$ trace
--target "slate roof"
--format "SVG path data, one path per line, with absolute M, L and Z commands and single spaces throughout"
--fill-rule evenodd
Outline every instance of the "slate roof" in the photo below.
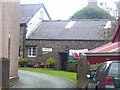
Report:
M 103 39 L 105 38 L 101 37 L 101 33 L 103 33 L 102 31 L 108 20 L 80 20 L 75 22 L 71 28 L 65 28 L 66 26 L 70 21 L 68 20 L 64 21 L 66 20 L 62 21 L 43 21 L 39 27 L 27 38 L 30 39 L 47 39 L 51 40 L 49 39 L 54 40 L 52 39 L 59 40 L 105 40 Z
M 29 21 L 36 13 L 41 7 L 43 7 L 47 14 L 50 19 L 51 19 L 43 3 L 39 3 L 41 4 L 21 4 L 20 7 L 20 15 L 21 19 L 20 22 L 23 23 L 28 23 Z

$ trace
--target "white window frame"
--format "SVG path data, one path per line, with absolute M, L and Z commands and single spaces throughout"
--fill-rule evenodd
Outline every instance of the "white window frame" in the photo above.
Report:
M 37 47 L 36 46 L 30 46 L 28 47 L 28 52 L 27 53 L 28 53 L 28 57 L 36 57 L 37 56 Z M 35 55 L 33 55 L 33 48 L 36 48 L 36 50 L 35 50 L 36 52 L 35 52 L 36 54 Z M 30 49 L 30 52 L 29 52 Z M 30 53 L 30 54 L 29 54 Z

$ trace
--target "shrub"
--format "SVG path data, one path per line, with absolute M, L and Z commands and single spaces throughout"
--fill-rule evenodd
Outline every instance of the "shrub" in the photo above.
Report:
M 37 58 L 33 58 L 35 59 L 31 61 L 35 64 L 41 64 L 40 60 Z
M 67 70 L 67 71 L 72 72 L 77 72 L 77 64 L 75 63 L 68 63 Z
M 103 63 L 95 63 L 97 64 L 93 64 L 92 63 L 91 68 L 97 68 Z
M 41 62 L 36 58 L 33 60 L 28 60 L 27 65 L 27 67 L 37 67 L 38 68 L 40 66 Z
M 23 58 L 19 58 L 19 62 L 18 63 L 21 67 L 25 67 L 28 61 L 27 59 Z
M 47 67 L 54 68 L 55 66 L 56 62 L 54 58 L 49 58 L 46 62 L 45 64 L 49 66 Z

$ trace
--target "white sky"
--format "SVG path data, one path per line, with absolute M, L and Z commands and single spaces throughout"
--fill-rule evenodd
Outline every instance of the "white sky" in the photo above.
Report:
M 44 3 L 45 6 L 52 19 L 54 20 L 58 19 L 56 20 L 62 20 L 67 19 L 71 16 L 76 12 L 84 7 L 88 4 L 88 2 L 87 4 L 88 0 L 21 0 L 21 4 L 24 4 L 22 3 L 27 4 L 33 4 L 40 3 Z M 112 7 L 114 6 L 112 5 L 114 0 L 109 0 L 110 3 L 108 4 Z M 107 0 L 102 0 L 105 1 Z

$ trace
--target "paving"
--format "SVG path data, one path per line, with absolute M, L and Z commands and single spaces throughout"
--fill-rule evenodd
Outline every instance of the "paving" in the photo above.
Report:
M 19 76 L 20 78 L 18 82 L 13 86 L 10 88 L 76 88 L 76 83 L 74 81 L 66 79 L 66 78 L 56 76 L 48 75 L 40 73 L 33 72 L 27 71 L 19 70 Z

